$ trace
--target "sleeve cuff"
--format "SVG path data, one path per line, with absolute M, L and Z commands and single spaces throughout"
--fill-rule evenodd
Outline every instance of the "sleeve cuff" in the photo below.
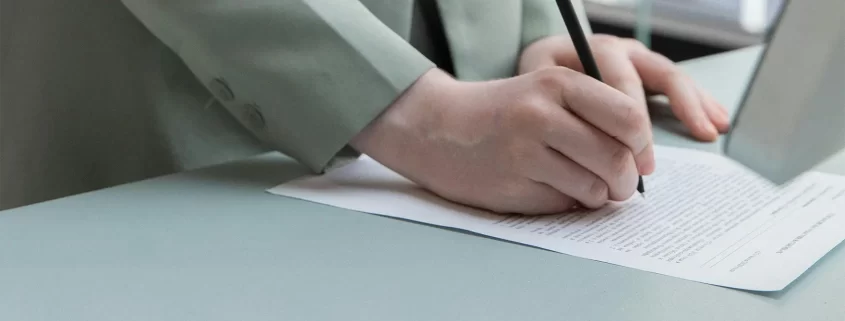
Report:
M 230 0 L 204 1 L 173 0 L 161 1 L 123 0 L 150 29 L 183 58 L 188 66 L 232 115 L 266 145 L 295 159 L 315 172 L 322 172 L 331 164 L 358 155 L 347 144 L 422 75 L 435 65 L 398 34 L 387 26 L 358 1 L 318 1 L 306 0 L 262 1 L 260 5 L 242 5 Z

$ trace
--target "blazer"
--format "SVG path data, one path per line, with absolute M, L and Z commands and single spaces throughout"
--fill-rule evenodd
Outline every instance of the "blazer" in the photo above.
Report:
M 418 15 L 414 0 L 127 0 L 12 0 L 3 2 L 0 54 L 0 208 L 9 208 L 170 173 L 241 159 L 268 151 L 280 151 L 318 174 L 340 161 L 358 156 L 346 143 L 436 62 L 410 42 L 419 24 L 412 23 Z M 465 80 L 483 80 L 513 76 L 521 49 L 538 38 L 567 32 L 554 0 L 440 0 L 435 3 L 456 77 Z M 581 1 L 574 0 L 585 30 L 590 31 Z

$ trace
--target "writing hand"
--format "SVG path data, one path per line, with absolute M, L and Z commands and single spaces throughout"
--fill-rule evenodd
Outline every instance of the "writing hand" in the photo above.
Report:
M 562 67 L 551 67 L 512 78 L 481 82 L 460 82 L 436 68 L 425 74 L 381 115 L 353 139 L 352 146 L 402 175 L 441 196 L 456 202 L 504 213 L 541 214 L 564 211 L 579 203 L 588 207 L 600 207 L 610 200 L 626 200 L 635 192 L 639 176 L 653 172 L 654 160 L 648 116 L 635 100 L 615 89 L 578 72 Z

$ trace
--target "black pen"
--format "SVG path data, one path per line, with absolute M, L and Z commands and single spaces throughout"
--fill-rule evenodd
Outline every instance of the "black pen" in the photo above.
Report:
M 597 65 L 590 49 L 588 41 L 582 28 L 571 0 L 559 1 L 558 7 L 574 45 L 580 61 L 586 74 L 601 82 L 602 80 Z M 642 176 L 639 176 L 637 190 L 640 194 L 644 194 L 644 185 Z

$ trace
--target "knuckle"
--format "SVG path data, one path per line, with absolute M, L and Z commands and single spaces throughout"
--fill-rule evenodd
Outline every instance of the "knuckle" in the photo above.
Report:
M 566 81 L 567 75 L 565 68 L 559 67 L 554 67 L 550 68 L 547 68 L 537 72 L 536 80 L 536 87 L 545 90 L 558 90 L 563 87 Z
M 526 98 L 518 104 L 517 108 L 512 108 L 507 111 L 507 117 L 510 124 L 516 130 L 525 133 L 541 133 L 551 126 L 551 121 L 550 116 L 551 111 L 548 107 L 549 102 L 542 96 L 535 96 Z
M 632 152 L 628 148 L 620 146 L 616 148 L 611 159 L 611 170 L 615 177 L 620 177 L 626 173 L 630 167 L 634 160 Z
M 631 107 L 631 111 L 629 114 L 629 119 L 633 126 L 633 129 L 637 132 L 643 131 L 648 128 L 649 124 L 649 118 L 646 109 L 635 105 Z
M 627 78 L 622 75 L 621 73 L 617 72 L 613 72 L 609 73 L 606 73 L 602 74 L 603 81 L 608 85 L 613 86 L 618 85 L 625 82 Z
M 635 103 L 630 103 L 625 105 L 623 113 L 624 113 L 624 121 L 626 125 L 625 127 L 627 130 L 629 135 L 636 135 L 646 130 L 649 126 L 648 122 L 649 122 L 648 116 L 644 108 L 639 108 Z
M 681 83 L 686 80 L 683 74 L 676 68 L 670 66 L 662 68 L 658 74 L 660 81 L 662 82 L 661 87 L 668 88 L 672 84 Z

